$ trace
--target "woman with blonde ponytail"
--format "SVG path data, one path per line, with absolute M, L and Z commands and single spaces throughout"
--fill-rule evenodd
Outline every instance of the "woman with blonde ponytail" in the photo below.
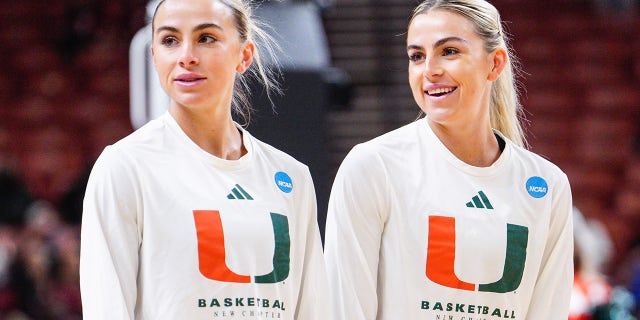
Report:
M 573 249 L 571 192 L 567 176 L 555 165 L 525 149 L 526 143 L 520 123 L 520 107 L 514 77 L 516 70 L 498 11 L 485 0 L 426 0 L 416 7 L 410 21 L 407 34 L 408 76 L 414 98 L 425 117 L 353 148 L 340 166 L 331 192 L 325 235 L 325 256 L 335 310 L 333 319 L 523 319 L 567 319 L 573 276 L 572 256 Z
M 277 72 L 262 64 L 259 55 L 271 53 L 261 30 L 252 18 L 249 4 L 239 0 L 164 0 L 159 2 L 153 18 L 152 56 L 160 83 L 170 99 L 170 106 L 167 112 L 103 151 L 92 170 L 85 195 L 81 236 L 80 281 L 84 318 L 94 320 L 169 320 L 294 319 L 314 320 L 327 319 L 328 289 L 317 218 L 314 187 L 308 167 L 282 152 L 258 140 L 233 119 L 234 112 L 248 120 L 250 110 L 247 81 L 252 78 L 262 83 L 268 92 L 278 93 Z

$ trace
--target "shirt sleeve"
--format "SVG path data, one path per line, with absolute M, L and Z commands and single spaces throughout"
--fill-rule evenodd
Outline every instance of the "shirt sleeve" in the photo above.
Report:
M 568 318 L 570 299 L 573 281 L 573 243 L 572 200 L 568 178 L 564 174 L 562 181 L 555 187 L 559 190 L 554 194 L 554 201 L 549 228 L 549 235 L 547 239 L 539 273 L 526 319 L 553 319 L 564 320 Z
M 138 252 L 141 236 L 138 220 L 136 199 L 138 194 L 134 186 L 132 170 L 126 164 L 113 147 L 108 147 L 96 161 L 89 179 L 84 200 L 81 233 L 80 274 L 80 284 L 84 319 L 107 320 L 134 319 L 137 291 Z
M 388 194 L 385 190 L 387 184 L 382 165 L 376 155 L 369 152 L 361 145 L 355 147 L 347 156 L 339 168 L 330 194 L 325 235 L 325 257 L 334 313 L 333 319 L 346 320 L 375 319 L 378 311 L 378 302 L 377 287 L 380 244 L 385 221 Z
M 322 244 L 317 219 L 317 205 L 315 191 L 310 173 L 307 170 L 307 176 L 304 193 L 305 197 L 302 201 L 302 212 L 306 213 L 305 227 L 306 237 L 300 291 L 295 315 L 295 319 L 323 320 L 327 319 L 327 315 L 330 307 L 327 275 L 323 257 Z

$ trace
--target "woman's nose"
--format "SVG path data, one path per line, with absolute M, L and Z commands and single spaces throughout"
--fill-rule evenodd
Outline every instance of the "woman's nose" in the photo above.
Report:
M 181 52 L 179 59 L 179 63 L 182 67 L 186 67 L 196 65 L 199 63 L 199 59 L 194 51 L 193 45 L 185 44 L 182 49 Z
M 440 63 L 437 59 L 431 58 L 425 61 L 424 65 L 423 76 L 428 79 L 432 79 L 441 76 L 443 73 L 443 69 Z

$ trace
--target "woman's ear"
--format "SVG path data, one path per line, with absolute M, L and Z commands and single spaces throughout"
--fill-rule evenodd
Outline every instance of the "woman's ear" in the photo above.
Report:
M 241 59 L 239 63 L 236 68 L 237 72 L 241 74 L 243 74 L 251 65 L 253 60 L 255 49 L 255 44 L 251 41 L 246 41 L 242 46 Z
M 487 79 L 490 81 L 496 81 L 506 66 L 508 62 L 508 56 L 506 50 L 503 48 L 498 48 L 491 53 L 493 65 L 492 69 L 490 71 Z

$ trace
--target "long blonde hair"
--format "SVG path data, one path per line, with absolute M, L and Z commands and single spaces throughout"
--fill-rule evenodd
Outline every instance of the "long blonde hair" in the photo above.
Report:
M 475 31 L 484 41 L 487 52 L 491 52 L 501 47 L 506 50 L 508 57 L 507 64 L 498 79 L 493 83 L 490 101 L 490 119 L 492 128 L 500 132 L 519 146 L 526 146 L 526 141 L 521 123 L 524 118 L 522 107 L 519 101 L 519 90 L 515 77 L 519 69 L 516 60 L 509 45 L 508 38 L 503 29 L 499 12 L 494 6 L 483 0 L 425 0 L 414 9 L 410 22 L 418 15 L 437 9 L 446 10 L 466 17 L 474 25 Z
M 272 37 L 266 31 L 267 25 L 253 17 L 253 8 L 249 1 L 241 0 L 215 0 L 227 6 L 232 10 L 235 26 L 239 33 L 241 42 L 252 40 L 255 44 L 255 48 L 253 62 L 250 67 L 245 73 L 236 75 L 236 78 L 231 105 L 233 111 L 243 119 L 243 125 L 248 125 L 250 121 L 252 109 L 250 105 L 251 89 L 251 81 L 261 82 L 263 86 L 268 99 L 274 108 L 272 99 L 273 95 L 282 93 L 280 82 L 282 75 L 277 59 L 276 53 L 279 49 L 279 47 Z M 155 17 L 158 9 L 166 0 L 161 0 L 158 4 L 153 15 L 152 22 L 152 29 L 156 18 Z M 269 65 L 265 64 L 263 54 L 268 56 Z

